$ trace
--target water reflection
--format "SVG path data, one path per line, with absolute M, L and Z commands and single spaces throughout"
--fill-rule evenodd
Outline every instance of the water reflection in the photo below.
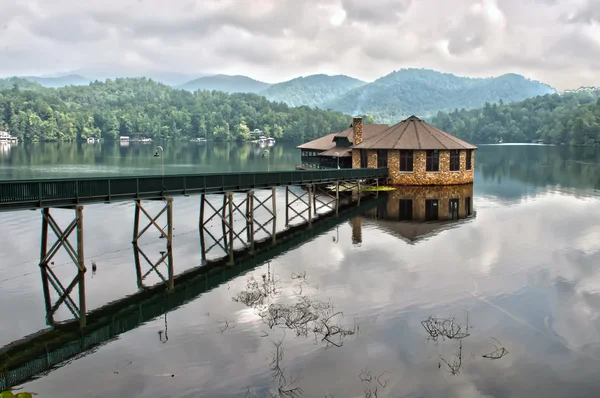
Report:
M 366 224 L 373 225 L 412 244 L 446 229 L 458 226 L 462 221 L 475 217 L 476 213 L 473 207 L 473 183 L 464 185 L 420 187 L 401 187 L 394 191 L 388 192 L 387 202 L 365 213 L 364 217 Z M 355 219 L 353 223 L 353 242 L 357 243 L 361 241 L 359 227 L 361 220 Z

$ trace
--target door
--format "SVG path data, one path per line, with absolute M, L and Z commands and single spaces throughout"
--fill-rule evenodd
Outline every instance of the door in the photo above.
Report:
M 449 199 L 449 215 L 450 219 L 455 220 L 459 219 L 459 199 L 457 198 L 452 198 L 454 199 Z

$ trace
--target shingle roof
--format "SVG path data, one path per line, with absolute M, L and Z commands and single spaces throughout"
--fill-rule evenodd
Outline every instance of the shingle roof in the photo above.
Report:
M 352 156 L 351 149 L 349 148 L 337 148 L 335 147 L 333 148 L 323 152 L 319 153 L 318 156 L 341 157 L 348 157 Z
M 477 147 L 453 136 L 422 120 L 415 116 L 412 116 L 384 130 L 373 136 L 364 138 L 362 143 L 353 147 L 357 149 L 401 149 L 424 150 L 477 149 Z
M 327 135 L 308 142 L 298 146 L 296 148 L 300 149 L 321 150 L 327 150 L 335 146 L 335 142 L 333 140 L 334 136 L 338 133 L 333 133 Z
M 363 130 L 363 142 L 367 138 L 375 135 L 389 128 L 390 126 L 386 124 L 363 124 L 362 128 Z M 351 127 L 334 135 L 336 137 L 344 137 L 348 139 L 353 145 L 354 143 L 353 128 Z
M 305 149 L 325 151 L 335 148 L 336 145 L 334 139 L 336 137 L 346 137 L 353 145 L 353 129 L 351 127 L 343 131 L 326 135 L 298 146 L 295 148 L 301 149 Z M 385 124 L 365 124 L 362 126 L 363 132 L 363 140 L 372 137 L 390 127 Z

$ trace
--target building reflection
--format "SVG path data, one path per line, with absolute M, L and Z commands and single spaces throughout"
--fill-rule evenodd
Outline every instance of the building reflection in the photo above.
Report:
M 446 229 L 454 227 L 476 215 L 473 205 L 473 183 L 464 185 L 419 187 L 415 186 L 400 187 L 396 190 L 387 193 L 388 198 L 385 203 L 364 213 L 362 217 L 357 217 L 352 220 L 352 240 L 354 244 L 359 244 L 362 240 L 362 225 L 374 226 L 385 231 L 399 236 L 409 243 L 415 243 L 424 238 L 438 233 Z

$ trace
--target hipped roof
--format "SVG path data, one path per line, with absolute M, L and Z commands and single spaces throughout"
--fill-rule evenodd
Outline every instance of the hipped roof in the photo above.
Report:
M 446 150 L 477 149 L 477 147 L 453 136 L 422 120 L 415 116 L 412 116 L 370 137 L 364 137 L 363 142 L 353 147 L 357 149 L 391 149 L 424 150 Z

